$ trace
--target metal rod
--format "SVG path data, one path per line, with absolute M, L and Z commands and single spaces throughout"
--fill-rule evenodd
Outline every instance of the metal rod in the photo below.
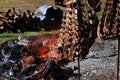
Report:
M 117 33 L 118 33 L 118 57 L 117 57 L 117 80 L 119 80 L 119 71 L 120 69 L 119 69 L 120 64 L 119 64 L 120 55 L 119 55 L 120 52 L 119 51 L 120 51 L 120 35 L 119 35 L 120 34 L 119 31 L 120 31 L 120 28 L 119 28 L 120 25 L 118 21 L 118 32 Z M 115 8 L 117 10 L 118 7 L 119 7 L 118 5 L 120 0 L 113 0 L 115 2 Z M 119 11 L 118 14 L 119 14 Z M 119 15 L 116 15 L 119 16 Z M 116 13 L 117 14 L 117 12 Z M 115 1 L 116 1 L 116 2 Z
M 119 62 L 119 58 L 120 56 L 119 56 L 120 44 L 120 35 L 118 38 L 118 51 L 117 64 L 117 80 L 119 80 L 119 64 L 120 66 Z
M 78 80 L 80 80 L 80 63 L 79 54 L 78 57 Z

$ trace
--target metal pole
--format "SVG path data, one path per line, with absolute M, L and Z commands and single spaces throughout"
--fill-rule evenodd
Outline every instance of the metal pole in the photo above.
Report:
M 78 80 L 80 80 L 80 63 L 79 54 L 78 57 Z
M 80 54 L 77 55 L 78 61 L 78 80 L 80 80 Z M 76 0 L 76 1 L 78 8 L 79 10 L 80 8 L 80 0 Z M 77 16 L 78 18 L 78 13 Z
M 120 66 L 119 61 L 120 57 L 119 52 L 120 54 L 119 50 L 120 52 L 120 30 L 119 25 L 120 27 L 119 19 L 118 22 L 118 26 L 117 24 L 118 28 L 118 33 L 117 31 L 118 35 L 118 51 L 117 64 L 117 80 L 119 80 L 119 69 L 120 71 L 119 66 Z M 116 1 L 116 2 L 115 6 L 116 4 L 116 9 L 119 8 L 118 4 L 120 4 L 119 2 L 120 0 L 117 0 L 117 1 L 115 0 L 113 1 L 115 2 Z M 117 16 L 120 16 L 119 13 L 119 11 Z M 117 12 L 116 11 L 116 13 L 117 13 Z
M 119 64 L 120 66 L 119 62 L 119 58 L 120 56 L 119 56 L 120 44 L 120 35 L 118 38 L 118 51 L 117 64 L 117 80 L 119 80 Z

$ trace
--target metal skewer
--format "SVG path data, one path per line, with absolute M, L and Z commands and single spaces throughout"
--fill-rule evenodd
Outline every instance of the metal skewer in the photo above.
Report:
M 119 64 L 120 54 L 119 56 L 120 51 L 119 53 L 120 47 L 120 32 L 119 34 L 120 30 L 119 25 L 120 27 L 119 21 L 117 27 L 118 25 L 118 33 L 117 31 L 118 37 L 118 52 L 117 56 L 118 54 L 117 61 L 117 80 L 119 80 L 119 75 L 120 71 L 119 73 L 120 67 L 119 69 L 120 63 Z M 116 17 L 120 16 L 118 11 L 117 8 L 119 8 L 119 5 L 117 4 L 120 4 L 119 2 L 120 0 L 116 0 L 115 5 L 116 9 L 117 13 L 116 11 Z

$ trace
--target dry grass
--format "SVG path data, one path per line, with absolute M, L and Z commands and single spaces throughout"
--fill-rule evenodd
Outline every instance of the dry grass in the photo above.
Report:
M 13 7 L 14 7 L 21 10 L 28 10 L 28 9 L 32 11 L 36 10 L 38 7 L 44 4 L 54 5 L 54 1 L 53 3 L 54 0 L 0 0 L 0 11 L 5 11 L 12 8 Z

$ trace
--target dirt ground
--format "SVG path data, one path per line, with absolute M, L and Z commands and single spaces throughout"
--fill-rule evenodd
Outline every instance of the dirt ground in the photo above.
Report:
M 14 7 L 21 10 L 28 10 L 28 9 L 32 11 L 36 10 L 38 7 L 44 4 L 54 5 L 54 0 L 0 0 L 0 11 L 5 11 L 12 8 L 13 7 Z

